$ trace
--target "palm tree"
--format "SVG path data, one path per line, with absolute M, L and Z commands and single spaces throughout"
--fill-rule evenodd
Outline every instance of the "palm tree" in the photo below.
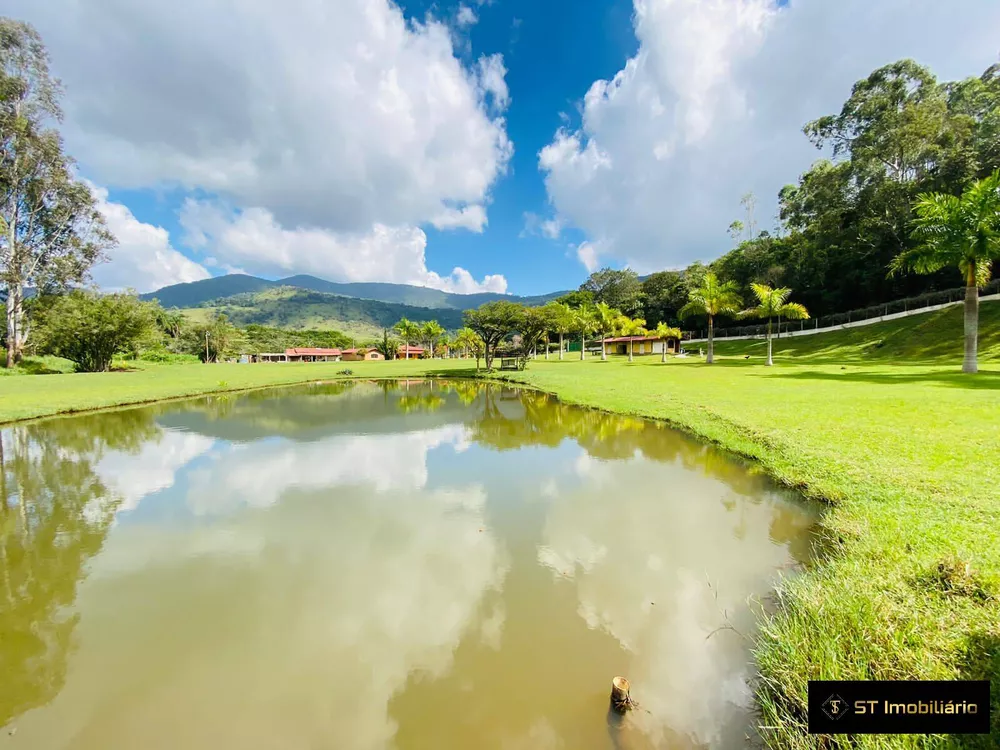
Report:
M 972 183 L 960 197 L 937 193 L 921 194 L 914 204 L 915 215 L 913 235 L 921 244 L 900 254 L 892 263 L 890 273 L 912 270 L 921 274 L 929 274 L 948 266 L 957 266 L 965 278 L 966 290 L 964 309 L 964 347 L 963 372 L 972 374 L 978 372 L 977 355 L 979 288 L 990 280 L 992 260 L 1000 257 L 1000 169 L 988 177 Z
M 646 336 L 648 332 L 645 327 L 646 321 L 642 318 L 637 318 L 633 319 L 625 318 L 622 324 L 623 335 L 630 337 L 629 346 L 629 362 L 633 362 L 634 342 L 634 337 L 639 337 Z
M 573 331 L 574 321 L 574 310 L 564 303 L 552 302 L 546 305 L 552 320 L 552 329 L 559 334 L 559 360 L 564 360 L 564 335 Z
M 664 322 L 660 322 L 656 327 L 655 334 L 661 341 L 663 346 L 661 356 L 661 363 L 666 363 L 667 343 L 670 338 L 681 339 L 682 333 L 679 328 L 672 327 Z
M 596 329 L 597 324 L 595 311 L 592 305 L 583 305 L 573 311 L 573 329 L 581 334 L 581 348 L 580 359 L 584 361 L 585 357 L 586 336 Z
M 689 291 L 689 302 L 678 311 L 678 315 L 683 319 L 692 315 L 702 314 L 708 316 L 708 338 L 706 363 L 712 364 L 714 360 L 714 332 L 713 328 L 715 315 L 737 312 L 741 305 L 741 301 L 736 284 L 732 281 L 720 282 L 714 272 L 706 272 L 700 286 Z
M 595 322 L 597 331 L 601 334 L 602 352 L 602 361 L 607 361 L 606 344 L 607 333 L 615 331 L 615 322 L 621 314 L 618 310 L 611 308 L 607 303 L 601 302 L 595 306 L 594 311 Z
M 798 303 L 788 303 L 787 299 L 791 293 L 791 288 L 772 288 L 765 284 L 751 283 L 751 289 L 759 304 L 740 313 L 740 317 L 752 317 L 767 319 L 767 366 L 773 365 L 772 354 L 771 320 L 775 317 L 795 320 L 808 319 L 809 315 L 805 307 Z
M 445 333 L 445 329 L 434 319 L 425 323 L 420 328 L 420 336 L 422 343 L 426 343 L 431 358 L 433 358 L 436 345 L 440 338 Z
M 462 351 L 463 358 L 467 358 L 469 350 L 474 348 L 474 338 L 477 334 L 469 328 L 462 328 L 456 333 L 454 341 L 454 346 Z
M 404 341 L 405 360 L 409 358 L 410 342 L 419 338 L 421 334 L 421 327 L 416 323 L 404 317 L 394 325 L 394 329 Z

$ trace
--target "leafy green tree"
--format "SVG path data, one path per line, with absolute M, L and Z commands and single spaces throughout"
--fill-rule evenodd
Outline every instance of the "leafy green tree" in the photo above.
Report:
M 664 322 L 660 322 L 656 326 L 654 331 L 655 335 L 659 338 L 662 343 L 661 364 L 666 362 L 667 345 L 670 338 L 681 340 L 682 333 L 680 329 L 675 327 L 670 326 Z
M 573 331 L 580 334 L 581 346 L 580 359 L 585 360 L 587 336 L 596 331 L 597 327 L 596 312 L 593 305 L 584 305 L 573 310 Z
M 1000 166 L 1000 62 L 991 66 L 979 77 L 971 77 L 963 81 L 946 84 L 949 109 L 964 129 L 953 148 L 966 158 L 954 158 L 942 172 L 947 182 L 939 187 L 944 188 L 987 176 Z
M 457 331 L 453 343 L 454 347 L 461 352 L 463 358 L 467 358 L 471 347 L 471 337 L 476 335 L 470 328 L 462 328 Z
M 559 360 L 564 360 L 564 336 L 573 331 L 574 323 L 574 310 L 565 304 L 557 302 L 550 302 L 544 306 L 546 313 L 548 322 L 551 330 L 559 334 Z
M 679 312 L 680 318 L 685 319 L 693 315 L 706 315 L 708 320 L 708 338 L 706 362 L 711 365 L 714 361 L 714 319 L 717 315 L 735 313 L 740 309 L 741 303 L 736 284 L 732 281 L 720 282 L 718 278 L 714 272 L 708 272 L 704 276 L 700 287 L 692 290 L 689 294 L 689 301 Z
M 506 300 L 497 300 L 486 303 L 475 310 L 465 311 L 464 316 L 467 327 L 471 329 L 480 337 L 484 344 L 485 368 L 490 371 L 498 345 L 509 336 L 518 330 L 522 323 L 524 307 L 516 303 Z
M 445 329 L 435 320 L 431 320 L 424 323 L 420 328 L 420 341 L 425 344 L 430 357 L 433 357 L 438 342 L 445 333 Z
M 391 360 L 396 358 L 398 351 L 398 342 L 389 336 L 388 329 L 384 329 L 382 338 L 375 343 L 373 348 L 381 354 L 387 360 Z
M 102 295 L 87 291 L 77 290 L 61 296 L 48 308 L 40 322 L 38 334 L 40 351 L 63 357 L 75 363 L 81 372 L 103 372 L 109 370 L 114 355 L 124 353 L 135 354 L 143 343 L 148 342 L 155 331 L 155 317 L 153 305 L 139 300 L 137 296 L 125 293 Z
M 620 311 L 611 307 L 606 303 L 601 302 L 596 304 L 594 308 L 594 315 L 596 330 L 601 335 L 602 351 L 601 357 L 603 362 L 607 360 L 606 344 L 606 340 L 609 334 L 613 336 L 615 329 L 617 320 L 623 315 Z
M 171 339 L 179 339 L 185 320 L 183 314 L 176 310 L 165 310 L 157 304 L 154 310 L 157 325 L 162 332 Z
M 944 194 L 927 194 L 920 196 L 915 206 L 914 234 L 922 244 L 900 254 L 892 264 L 891 274 L 907 269 L 922 273 L 932 273 L 946 267 L 958 267 L 964 278 L 966 289 L 964 308 L 964 344 L 963 373 L 974 373 L 978 371 L 977 355 L 979 288 L 990 280 L 992 261 L 1000 256 L 1000 169 L 989 177 L 975 182 L 960 197 Z
M 182 334 L 183 347 L 186 352 L 198 356 L 203 362 L 210 363 L 218 362 L 220 358 L 232 357 L 241 353 L 241 348 L 246 347 L 247 341 L 241 330 L 232 324 L 224 313 L 217 313 L 207 323 L 190 327 Z
M 20 361 L 27 338 L 24 311 L 24 290 L 29 286 L 41 291 L 57 291 L 84 280 L 91 266 L 115 243 L 87 185 L 74 176 L 72 161 L 63 153 L 60 136 L 49 124 L 61 119 L 59 83 L 50 76 L 47 53 L 37 31 L 26 23 L 0 18 L 0 285 L 6 305 L 6 364 L 8 368 Z
M 752 292 L 758 301 L 757 305 L 740 313 L 741 317 L 754 317 L 767 320 L 767 357 L 766 366 L 773 366 L 772 353 L 772 319 L 776 317 L 797 320 L 809 318 L 808 312 L 804 306 L 798 303 L 786 302 L 791 293 L 791 288 L 773 288 L 763 284 L 753 283 L 751 287 Z
M 641 310 L 642 304 L 642 289 L 637 273 L 629 269 L 619 270 L 605 268 L 592 273 L 580 288 L 583 291 L 588 291 L 592 293 L 594 302 L 603 302 L 628 314 L 634 314 Z
M 519 327 L 519 331 L 521 338 L 521 345 L 525 360 L 522 364 L 522 370 L 529 354 L 533 355 L 537 350 L 538 344 L 548 341 L 548 334 L 552 326 L 552 309 L 548 306 L 540 307 L 525 307 Z
M 654 326 L 661 321 L 673 325 L 678 322 L 677 312 L 687 302 L 688 290 L 684 271 L 662 271 L 651 274 L 642 282 L 643 304 L 644 316 L 650 324 Z
M 434 355 L 441 358 L 445 358 L 449 353 L 453 344 L 453 340 L 446 334 L 442 334 L 437 340 L 434 351 Z
M 633 362 L 634 346 L 634 337 L 644 337 L 649 333 L 645 327 L 646 321 L 642 318 L 625 318 L 621 323 L 621 329 L 622 335 L 629 337 L 629 362 Z
M 417 323 L 411 321 L 404 316 L 393 327 L 395 331 L 404 342 L 405 358 L 409 360 L 410 346 L 411 342 L 419 340 L 422 333 L 421 326 Z
M 592 305 L 594 302 L 594 295 L 592 291 L 580 289 L 572 291 L 556 299 L 555 301 L 567 305 L 572 308 L 576 309 L 586 305 Z
M 838 115 L 827 115 L 807 124 L 803 130 L 816 147 L 832 146 L 834 158 L 849 154 L 855 173 L 864 179 L 876 176 L 886 176 L 898 182 L 916 179 L 933 167 L 943 147 L 942 140 L 948 128 L 947 98 L 930 70 L 906 58 L 873 71 L 867 78 L 855 83 L 849 98 Z
M 470 352 L 475 356 L 476 362 L 476 369 L 479 370 L 479 362 L 485 350 L 485 344 L 482 339 L 475 331 L 465 326 L 456 333 L 455 346 L 459 348 L 463 351 L 463 357 L 467 356 Z

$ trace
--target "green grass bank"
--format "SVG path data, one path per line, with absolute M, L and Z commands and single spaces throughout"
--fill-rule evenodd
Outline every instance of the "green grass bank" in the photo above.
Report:
M 761 366 L 761 342 L 733 341 L 720 346 L 721 360 L 711 367 L 693 359 L 588 360 L 538 361 L 509 378 L 556 394 L 568 402 L 667 421 L 757 461 L 777 479 L 829 504 L 821 524 L 828 550 L 817 566 L 781 587 L 777 612 L 763 621 L 756 653 L 759 666 L 758 696 L 766 739 L 773 748 L 994 748 L 1000 746 L 1000 412 L 1000 303 L 983 305 L 982 373 L 972 377 L 959 373 L 961 311 L 954 309 L 864 328 L 776 342 L 776 366 Z M 162 365 L 129 372 L 11 377 L 0 380 L 0 422 L 222 390 L 334 378 L 345 367 L 366 378 L 475 374 L 468 363 L 459 360 L 287 365 Z M 805 734 L 806 684 L 811 679 L 993 679 L 993 732 L 991 736 L 868 736 L 821 738 Z

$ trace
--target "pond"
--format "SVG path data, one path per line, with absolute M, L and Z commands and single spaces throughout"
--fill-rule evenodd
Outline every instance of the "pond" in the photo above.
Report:
M 206 750 L 220 748 L 304 750 L 707 748 L 743 748 L 754 729 L 748 635 L 777 580 L 808 558 L 815 515 L 803 502 L 739 461 L 660 424 L 567 406 L 544 394 L 474 382 L 321 383 L 34 422 L 2 429 L 0 533 L 0 747 L 27 750 Z M 607 713 L 611 679 L 626 675 L 639 706 L 621 723 Z

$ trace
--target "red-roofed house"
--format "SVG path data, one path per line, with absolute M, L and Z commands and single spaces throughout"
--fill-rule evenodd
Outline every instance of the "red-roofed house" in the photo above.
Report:
M 340 361 L 342 353 L 340 349 L 332 348 L 317 348 L 304 347 L 300 348 L 287 348 L 284 353 L 261 353 L 258 361 L 265 362 L 317 362 Z
M 397 355 L 399 359 L 408 359 L 422 358 L 424 355 L 426 350 L 422 347 L 410 345 L 408 348 L 404 346 L 399 347 Z

